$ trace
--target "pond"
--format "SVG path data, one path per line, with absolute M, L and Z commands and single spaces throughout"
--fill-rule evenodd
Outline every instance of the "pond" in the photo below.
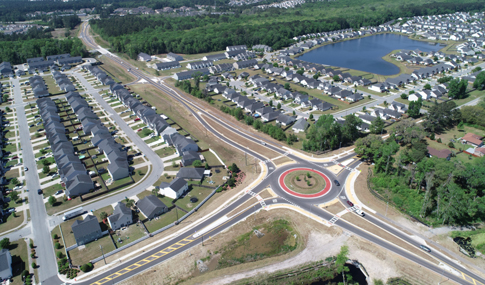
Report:
M 360 285 L 367 285 L 366 277 L 359 268 L 351 264 L 347 264 L 345 265 L 349 268 L 349 272 L 346 273 L 346 275 L 351 275 L 353 284 L 357 283 Z M 328 285 L 337 284 L 343 282 L 343 278 L 341 274 L 337 274 L 333 279 L 329 280 L 321 280 L 313 282 L 308 285 L 325 285 L 330 284 Z
M 406 36 L 393 34 L 380 34 L 336 43 L 323 46 L 302 55 L 298 59 L 309 62 L 341 67 L 353 69 L 383 75 L 392 75 L 400 73 L 399 67 L 381 58 L 393 51 L 401 49 L 406 50 L 414 50 L 418 49 L 424 52 L 437 51 L 443 47 L 437 45 L 433 45 L 428 42 L 413 40 Z

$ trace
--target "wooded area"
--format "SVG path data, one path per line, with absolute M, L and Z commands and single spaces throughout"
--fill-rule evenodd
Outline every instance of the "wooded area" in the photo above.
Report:
M 457 106 L 452 101 L 434 105 L 430 108 L 422 125 L 418 125 L 409 120 L 403 120 L 397 123 L 390 133 L 390 137 L 384 141 L 380 136 L 369 135 L 356 141 L 355 150 L 361 157 L 369 163 L 374 163 L 374 175 L 371 179 L 373 187 L 384 197 L 390 200 L 402 210 L 431 224 L 440 224 L 461 225 L 485 221 L 485 157 L 474 158 L 466 162 L 455 159 L 450 160 L 434 157 L 426 158 L 427 150 L 426 136 L 434 141 L 435 134 L 439 134 L 455 127 L 462 128 L 465 123 L 477 128 L 485 129 L 485 125 L 482 119 L 485 114 L 485 101 L 483 96 L 481 102 L 476 106 L 466 106 L 461 109 L 453 109 Z M 452 158 L 460 151 L 469 147 L 456 145 L 457 149 L 451 153 Z M 450 143 L 454 149 L 455 145 Z
M 288 46 L 293 42 L 293 37 L 309 33 L 329 31 L 348 28 L 358 28 L 362 26 L 376 26 L 401 17 L 410 17 L 418 15 L 429 15 L 451 13 L 458 11 L 476 11 L 485 9 L 485 2 L 447 1 L 438 5 L 434 2 L 418 5 L 406 1 L 379 3 L 372 1 L 345 0 L 341 1 L 307 3 L 300 7 L 288 10 L 273 8 L 264 10 L 254 9 L 239 10 L 233 15 L 210 15 L 191 17 L 190 21 L 185 17 L 136 16 L 112 17 L 107 19 L 91 20 L 92 29 L 110 43 L 113 51 L 127 53 L 131 58 L 135 58 L 139 52 L 154 54 L 170 52 L 191 54 L 222 50 L 229 45 L 245 45 L 265 44 L 277 49 Z
M 51 55 L 69 53 L 73 56 L 81 56 L 86 57 L 88 53 L 80 39 L 76 38 L 65 39 L 63 40 L 49 39 L 43 38 L 45 39 L 34 39 L 19 41 L 0 41 L 0 62 L 7 61 L 13 64 L 18 64 L 25 63 L 27 58 L 38 57 L 44 57 Z

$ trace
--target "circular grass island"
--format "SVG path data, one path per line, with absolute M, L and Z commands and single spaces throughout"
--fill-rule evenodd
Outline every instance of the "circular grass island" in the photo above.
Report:
M 297 170 L 289 173 L 284 177 L 284 184 L 291 190 L 297 193 L 308 195 L 309 194 L 314 194 L 318 193 L 324 189 L 326 185 L 324 177 L 316 173 L 310 171 L 304 170 Z

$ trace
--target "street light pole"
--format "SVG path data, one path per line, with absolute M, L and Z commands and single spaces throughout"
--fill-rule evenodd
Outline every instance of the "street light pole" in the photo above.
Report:
M 102 252 L 102 254 L 104 261 L 104 262 L 106 266 L 106 262 L 103 250 L 102 245 L 99 245 Z

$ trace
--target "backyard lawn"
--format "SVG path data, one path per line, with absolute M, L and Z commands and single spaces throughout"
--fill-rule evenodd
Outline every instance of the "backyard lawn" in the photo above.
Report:
M 175 209 L 172 210 L 150 221 L 144 222 L 145 225 L 149 232 L 151 233 L 157 230 L 174 222 L 177 220 L 177 214 L 175 210 Z M 185 214 L 181 211 L 178 211 L 178 216 L 179 218 L 183 216 Z
M 146 235 L 144 228 L 140 225 L 136 223 L 128 226 L 123 230 L 117 230 L 115 234 L 113 234 L 113 238 L 117 247 L 120 247 L 135 241 L 142 237 Z
M 28 246 L 24 239 L 19 239 L 19 240 L 12 242 L 9 247 L 10 253 L 12 257 L 12 268 L 13 280 L 10 284 L 18 285 L 23 284 L 21 275 L 22 271 L 28 269 L 28 257 L 29 251 Z
M 105 254 L 114 250 L 115 246 L 110 236 L 111 235 L 106 235 L 96 240 L 91 242 L 85 245 L 69 251 L 69 254 L 72 261 L 73 265 L 82 265 L 89 262 L 94 259 L 101 256 L 103 251 L 104 255 Z M 102 252 L 100 248 L 100 247 L 102 247 Z

